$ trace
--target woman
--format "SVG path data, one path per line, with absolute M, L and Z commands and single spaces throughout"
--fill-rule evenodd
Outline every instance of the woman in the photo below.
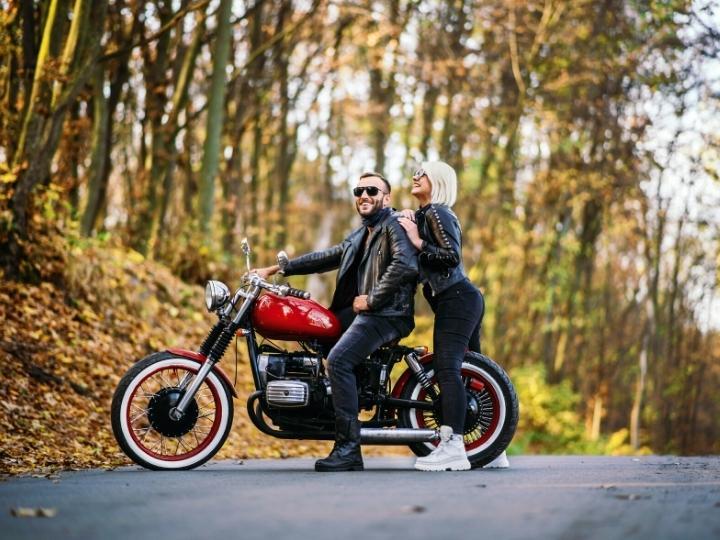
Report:
M 461 228 L 457 217 L 451 210 L 457 195 L 457 179 L 455 171 L 449 164 L 438 162 L 422 162 L 422 166 L 413 176 L 411 193 L 418 201 L 420 207 L 418 211 L 404 210 L 398 219 L 418 253 L 419 276 L 423 284 L 423 293 L 435 313 L 433 346 L 434 350 L 434 366 L 441 393 L 442 424 L 440 429 L 441 441 L 431 454 L 417 459 L 415 468 L 423 471 L 466 470 L 471 468 L 466 455 L 463 437 L 467 401 L 461 375 L 461 365 L 467 349 L 480 352 L 479 332 L 484 310 L 483 296 L 467 277 L 463 269 L 461 249 Z M 504 452 L 492 466 L 507 466 Z

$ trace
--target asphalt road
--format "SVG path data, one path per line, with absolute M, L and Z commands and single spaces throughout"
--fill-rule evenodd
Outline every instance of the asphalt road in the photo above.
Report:
M 511 458 L 511 469 L 446 473 L 422 473 L 412 470 L 412 458 L 367 458 L 365 473 L 314 473 L 310 459 L 234 461 L 215 462 L 190 472 L 151 472 L 134 467 L 61 473 L 58 478 L 12 478 L 0 483 L 0 539 L 82 538 L 183 539 L 219 538 L 258 539 L 285 538 L 322 540 L 351 538 L 374 539 L 434 538 L 513 539 L 720 539 L 720 456 L 689 458 L 661 456 L 642 457 L 528 456 Z M 52 517 L 14 517 L 20 509 L 48 508 Z

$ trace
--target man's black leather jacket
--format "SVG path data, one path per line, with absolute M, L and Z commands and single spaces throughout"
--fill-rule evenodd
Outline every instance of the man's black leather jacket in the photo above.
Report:
M 364 225 L 350 233 L 343 242 L 327 249 L 306 254 L 288 261 L 283 271 L 286 276 L 326 272 L 338 268 L 335 294 L 330 309 L 337 309 L 343 307 L 338 305 L 338 291 L 342 289 L 343 281 L 349 278 L 348 272 L 354 267 L 356 254 L 361 253 L 361 266 L 364 270 L 358 277 L 358 295 L 368 295 L 369 314 L 385 316 L 413 316 L 414 308 L 414 296 L 418 272 L 415 251 L 406 234 L 398 222 L 396 213 L 390 212 L 387 217 L 375 227 L 363 246 L 366 229 Z
M 435 296 L 449 287 L 463 280 L 466 276 L 463 268 L 461 252 L 461 230 L 458 218 L 447 205 L 437 204 L 430 204 L 416 211 L 416 220 L 420 236 L 423 240 L 422 247 L 418 255 L 418 263 L 421 282 L 428 282 Z

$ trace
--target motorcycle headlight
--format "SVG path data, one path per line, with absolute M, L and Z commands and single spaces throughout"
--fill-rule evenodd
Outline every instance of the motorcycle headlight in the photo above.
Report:
M 213 311 L 223 306 L 230 298 L 230 292 L 227 286 L 223 282 L 211 280 L 207 282 L 205 290 L 205 298 L 206 306 L 209 311 Z

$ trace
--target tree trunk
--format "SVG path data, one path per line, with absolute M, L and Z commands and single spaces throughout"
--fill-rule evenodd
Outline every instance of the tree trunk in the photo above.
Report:
M 77 68 L 68 68 L 67 79 L 54 96 L 46 72 L 56 28 L 61 22 L 57 17 L 58 0 L 51 0 L 46 20 L 28 107 L 23 123 L 13 163 L 19 170 L 10 204 L 12 215 L 12 228 L 2 246 L 0 261 L 10 277 L 20 277 L 20 266 L 24 255 L 21 248 L 22 240 L 28 237 L 28 215 L 30 196 L 34 187 L 48 177 L 50 163 L 58 146 L 66 113 L 92 72 L 97 61 L 107 8 L 107 0 L 99 0 L 92 3 L 88 18 L 77 16 L 72 24 L 79 27 L 70 34 L 79 34 L 78 41 L 83 45 L 72 50 L 72 60 L 66 64 Z M 81 20 L 92 21 L 92 24 L 81 25 Z M 52 107 L 47 107 L 52 101 Z
M 129 64 L 130 48 L 126 46 L 126 52 L 115 60 L 114 68 L 108 68 L 110 87 L 110 93 L 106 103 L 102 105 L 94 104 L 95 108 L 101 107 L 105 123 L 102 127 L 97 125 L 97 119 L 95 115 L 93 130 L 101 131 L 105 138 L 102 142 L 93 138 L 91 149 L 91 165 L 89 170 L 88 191 L 88 197 L 81 221 L 81 233 L 85 236 L 91 236 L 95 229 L 100 218 L 106 203 L 107 187 L 112 167 L 111 157 L 114 127 L 114 118 L 124 85 L 130 76 Z M 122 34 L 120 39 L 121 43 L 126 44 L 131 41 L 140 25 L 139 11 L 135 10 L 133 22 L 128 31 Z M 105 100 L 103 88 L 95 88 L 95 99 Z M 102 147 L 102 153 L 97 153 L 95 147 L 96 143 Z M 105 76 L 102 72 L 103 84 Z M 96 164 L 96 154 L 98 159 Z
M 244 214 L 248 238 L 251 238 L 252 245 L 256 245 L 256 241 L 258 237 L 260 190 L 260 169 L 263 150 L 263 135 L 262 114 L 265 104 L 266 83 L 264 79 L 265 55 L 260 54 L 253 59 L 249 67 L 249 83 L 252 89 L 250 100 L 252 104 L 252 145 L 250 161 L 249 210 Z M 264 5 L 260 4 L 253 17 L 251 36 L 251 51 L 259 50 L 265 40 L 264 23 Z
M 90 236 L 95 227 L 95 224 L 105 197 L 106 186 L 105 165 L 109 150 L 107 146 L 109 143 L 107 135 L 110 128 L 108 104 L 104 95 L 105 74 L 102 66 L 96 66 L 93 105 L 93 128 L 91 142 L 91 162 L 89 170 L 88 190 L 87 201 L 81 224 L 81 233 L 86 237 Z
M 642 348 L 638 357 L 638 373 L 633 403 L 630 418 L 630 442 L 633 449 L 638 451 L 640 443 L 640 423 L 645 389 L 648 360 L 649 334 L 650 324 L 645 324 L 642 340 Z
M 370 115 L 373 129 L 371 137 L 375 158 L 375 171 L 385 175 L 385 149 L 389 135 L 389 126 L 390 110 L 395 100 L 395 74 L 394 63 L 395 55 L 393 51 L 393 65 L 386 71 L 382 65 L 384 55 L 389 53 L 388 47 L 393 39 L 398 39 L 402 29 L 400 23 L 399 0 L 388 0 L 387 5 L 389 29 L 383 31 L 377 28 L 377 24 L 372 20 L 368 26 L 368 33 L 381 32 L 382 37 L 378 46 L 372 49 L 369 60 L 370 94 Z
M 232 0 L 221 0 L 217 15 L 218 21 L 218 26 L 215 49 L 213 55 L 213 71 L 209 93 L 206 134 L 200 178 L 200 228 L 205 237 L 205 242 L 209 243 L 212 230 L 211 222 L 214 205 L 215 175 L 217 175 L 221 150 L 220 147 L 223 124 L 226 83 L 226 68 L 229 56 L 231 27 L 230 20 Z
M 160 172 L 162 183 L 162 193 L 158 215 L 152 237 L 157 238 L 155 245 L 156 255 L 159 250 L 159 246 L 164 243 L 168 216 L 175 185 L 174 178 L 175 170 L 178 158 L 178 145 L 176 140 L 179 132 L 178 119 L 182 110 L 186 107 L 189 89 L 203 37 L 205 33 L 205 23 L 206 19 L 204 15 L 198 17 L 192 40 L 189 47 L 183 51 L 182 57 L 177 59 L 173 68 L 174 89 L 169 114 L 162 133 L 164 144 L 163 166 Z
M 429 83 L 423 97 L 422 114 L 422 122 L 420 146 L 419 150 L 422 157 L 427 159 L 429 145 L 432 138 L 436 104 L 439 94 L 439 89 Z M 440 159 L 444 159 L 443 155 Z

